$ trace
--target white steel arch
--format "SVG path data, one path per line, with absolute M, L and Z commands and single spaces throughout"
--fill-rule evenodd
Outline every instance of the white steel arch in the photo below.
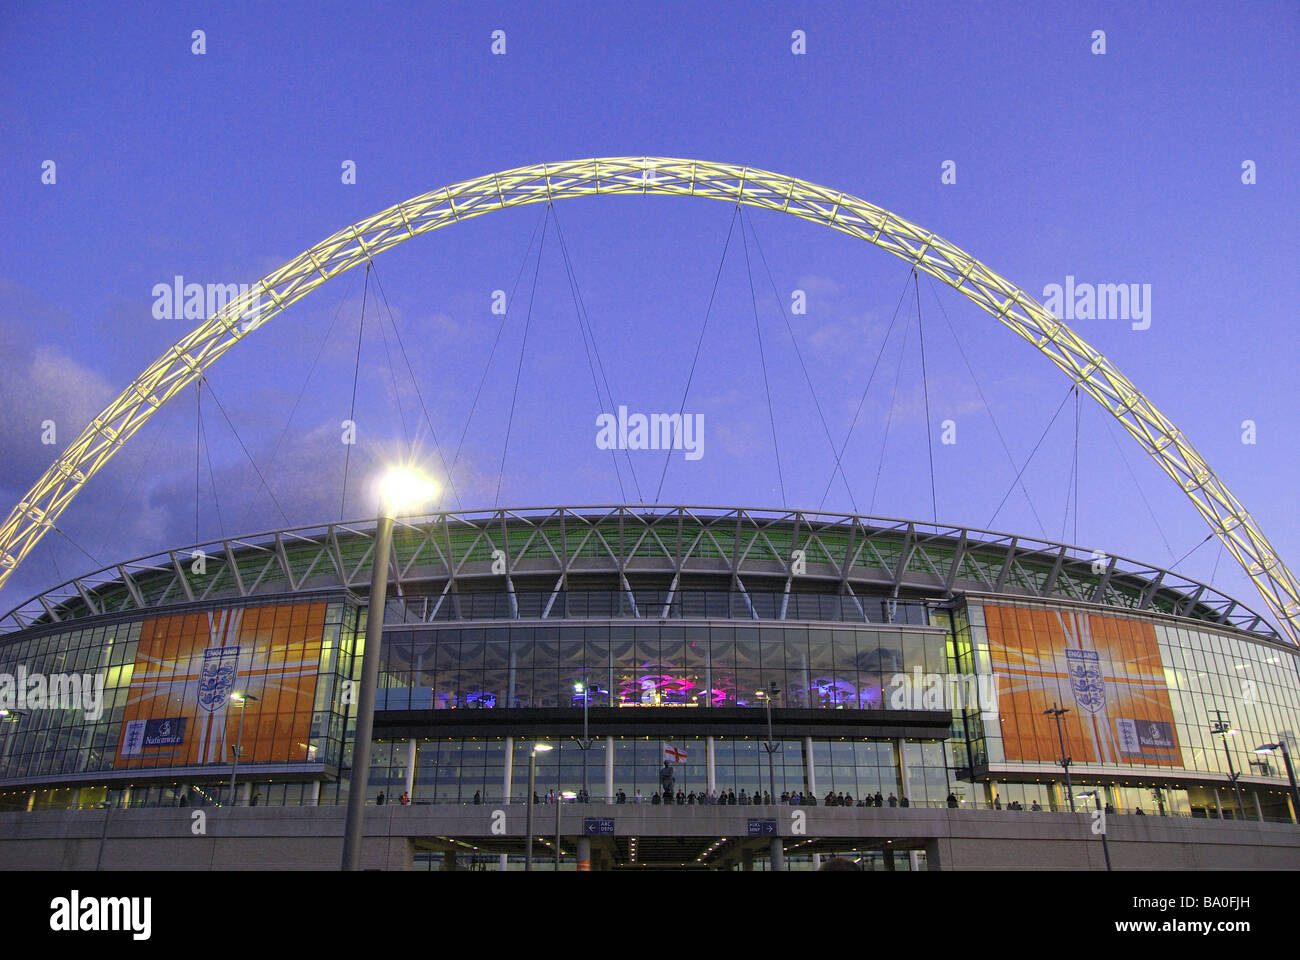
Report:
M 791 214 L 873 243 L 956 289 L 1039 350 L 1109 412 L 1176 483 L 1251 578 L 1290 641 L 1300 646 L 1300 586 L 1251 516 L 1180 431 L 1108 360 L 1026 293 L 944 239 L 862 199 L 798 179 L 748 167 L 675 158 L 635 157 L 590 159 L 527 166 L 456 183 L 410 199 L 335 233 L 274 271 L 194 329 L 148 367 L 83 430 L 17 504 L 0 527 L 0 587 L 86 483 L 158 409 L 246 336 L 331 278 L 408 239 L 495 210 L 574 197 L 621 194 L 697 196 Z

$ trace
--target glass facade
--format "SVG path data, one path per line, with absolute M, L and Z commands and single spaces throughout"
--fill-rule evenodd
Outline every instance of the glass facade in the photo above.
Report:
M 917 804 L 1014 802 L 1056 810 L 1064 805 L 1056 727 L 1043 711 L 1056 703 L 1070 708 L 1062 727 L 1078 793 L 1095 786 L 1115 808 L 1194 816 L 1240 816 L 1228 769 L 1242 776 L 1244 815 L 1286 816 L 1285 777 L 1278 754 L 1256 754 L 1256 748 L 1300 733 L 1300 675 L 1293 650 L 1211 625 L 1114 609 L 997 597 L 872 610 L 865 620 L 844 615 L 844 597 L 783 601 L 709 591 L 568 591 L 532 620 L 522 593 L 513 599 L 520 619 L 472 619 L 501 609 L 500 594 L 461 597 L 457 618 L 442 617 L 429 597 L 398 597 L 389 608 L 376 705 L 379 715 L 370 790 L 400 796 L 410 780 L 416 802 L 524 799 L 531 741 L 545 739 L 556 749 L 538 756 L 537 792 L 578 790 L 603 798 L 608 766 L 616 794 L 648 797 L 657 790 L 666 748 L 676 750 L 675 787 L 690 795 L 718 791 L 770 790 L 761 691 L 774 684 L 783 692 L 775 710 L 818 711 L 810 736 L 793 736 L 778 715 L 773 773 L 777 793 L 907 796 Z M 103 679 L 100 706 L 13 706 L 0 720 L 0 808 L 36 809 L 91 805 L 105 799 L 126 804 L 223 803 L 234 746 L 241 749 L 240 775 L 266 804 L 337 803 L 346 799 L 365 610 L 340 595 L 322 600 L 288 596 L 239 607 L 226 603 L 153 616 L 86 619 L 64 628 L 44 627 L 0 641 L 0 697 L 23 676 L 79 675 Z M 892 719 L 861 712 L 889 711 L 891 678 L 919 674 L 999 676 L 997 708 L 971 701 L 951 706 L 948 733 L 872 735 Z M 625 734 L 607 739 L 597 725 L 588 751 L 571 734 L 585 702 L 591 709 L 616 710 Z M 635 708 L 673 715 L 674 736 L 626 736 Z M 720 734 L 708 712 L 753 709 L 753 722 Z M 235 685 L 256 696 L 243 716 L 222 699 Z M 171 741 L 161 727 L 180 720 L 184 732 Z M 494 710 L 490 718 L 452 712 Z
M 589 706 L 763 707 L 763 699 L 754 694 L 774 683 L 781 689 L 785 708 L 887 709 L 887 688 L 896 673 L 947 673 L 947 642 L 942 630 L 774 624 L 737 626 L 733 623 L 675 625 L 608 622 L 558 626 L 509 625 L 386 631 L 378 709 L 427 710 L 581 707 L 584 694 L 575 691 L 578 684 L 589 690 Z
M 715 792 L 769 792 L 772 779 L 777 793 L 814 794 L 820 804 L 828 793 L 847 794 L 856 799 L 878 792 L 932 805 L 942 804 L 951 787 L 943 742 L 903 741 L 900 755 L 899 741 L 838 738 L 788 738 L 778 740 L 770 779 L 764 740 L 755 737 L 715 737 L 712 744 Z M 472 802 L 476 793 L 484 803 L 503 801 L 507 752 L 513 750 L 510 796 L 516 802 L 526 799 L 530 753 L 535 741 L 500 738 L 431 738 L 377 742 L 372 757 L 371 790 L 396 797 L 405 791 L 412 741 L 416 746 L 413 796 L 417 802 Z M 597 801 L 604 800 L 608 750 L 612 750 L 614 795 L 621 791 L 629 802 L 636 802 L 638 793 L 645 803 L 659 790 L 666 747 L 682 758 L 673 764 L 674 790 L 701 798 L 709 793 L 707 738 L 597 737 L 585 752 L 576 738 L 543 738 L 554 749 L 537 754 L 536 793 L 579 791 L 584 782 L 584 752 L 588 793 Z

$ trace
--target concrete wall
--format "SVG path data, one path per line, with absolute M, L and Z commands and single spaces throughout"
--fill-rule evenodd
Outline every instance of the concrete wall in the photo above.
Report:
M 991 870 L 1103 869 L 1101 840 L 1089 830 L 1089 816 L 985 810 L 615 805 L 563 806 L 561 829 L 566 838 L 581 833 L 583 817 L 614 817 L 617 837 L 747 837 L 749 819 L 773 819 L 788 845 L 815 837 L 863 848 L 894 841 L 899 847 L 924 847 L 931 870 Z M 103 869 L 223 870 L 228 869 L 339 869 L 344 819 L 343 807 L 289 807 L 281 808 L 188 809 L 158 808 L 110 811 L 102 857 Z M 1281 824 L 1112 815 L 1108 820 L 1108 840 L 1114 869 L 1300 869 L 1300 826 Z M 526 828 L 523 804 L 470 806 L 390 806 L 368 808 L 363 859 L 364 869 L 409 870 L 418 839 L 452 837 L 518 846 Z M 105 826 L 105 810 L 0 814 L 0 869 L 94 870 Z M 535 807 L 536 834 L 553 835 L 555 807 Z M 494 814 L 503 811 L 504 834 L 493 834 Z M 197 832 L 198 813 L 203 814 L 205 832 Z

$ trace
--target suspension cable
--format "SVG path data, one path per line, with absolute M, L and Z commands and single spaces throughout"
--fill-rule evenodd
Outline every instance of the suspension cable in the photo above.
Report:
M 981 386 L 975 371 L 947 314 L 932 278 L 927 275 L 927 280 L 942 316 L 974 385 L 1013 472 L 1017 469 L 1016 463 L 1005 437 Z M 1041 533 L 1044 537 L 1048 536 L 1046 528 L 1023 481 L 1020 486 Z
M 348 281 L 335 313 L 320 343 L 289 414 L 273 446 L 267 466 L 268 474 L 272 471 L 278 454 L 299 407 L 325 347 L 342 311 L 355 279 L 356 274 L 349 272 Z M 236 528 L 240 530 L 244 529 L 252 509 L 251 497 Z
M 515 280 L 494 340 L 482 373 L 454 454 L 448 477 L 454 471 L 458 463 L 469 428 L 504 330 L 515 295 L 530 253 L 533 241 L 548 215 L 548 209 L 544 208 L 535 225 L 524 254 Z
M 909 282 L 905 280 L 889 326 L 874 361 L 851 422 L 837 456 L 837 463 L 841 462 L 859 419 L 868 393 L 893 333 Z M 819 510 L 823 507 L 834 480 L 835 474 L 833 470 L 818 505 Z M 854 511 L 858 511 L 855 504 Z
M 764 348 L 754 287 L 745 220 L 742 215 L 741 219 L 742 239 L 754 321 L 757 345 L 765 393 L 775 457 L 782 507 L 787 507 L 787 499 L 782 470 L 778 438 Z
M 614 399 L 599 351 L 594 328 L 588 315 L 563 233 L 557 211 L 552 211 L 558 240 L 565 265 L 576 315 L 597 397 L 597 407 L 604 406 L 596 373 L 599 368 L 599 379 L 603 381 L 610 410 L 614 408 Z M 624 452 L 639 503 L 645 503 L 629 450 L 625 448 Z M 627 502 L 616 450 L 611 448 L 611 460 L 614 467 L 622 501 Z
M 1130 476 L 1139 495 L 1154 523 L 1164 545 L 1171 558 L 1175 557 L 1174 551 L 1157 517 L 1122 448 L 1116 439 L 1107 418 L 1102 421 L 1108 435 L 1116 449 Z
M 703 320 L 679 409 L 679 420 L 684 416 L 687 399 L 697 365 L 719 283 L 730 241 L 740 209 L 740 204 L 737 204 L 730 223 Z M 668 450 L 665 455 L 664 463 L 655 496 L 655 503 L 659 503 L 672 451 Z
M 218 490 L 215 480 L 215 476 L 206 427 L 200 415 L 200 428 L 203 440 L 203 447 L 208 470 L 213 499 L 218 521 L 218 528 L 223 538 L 225 534 L 224 521 L 219 500 Z M 200 387 L 205 382 L 205 378 L 200 377 Z M 196 534 L 195 543 L 199 542 L 199 538 Z
M 422 411 L 451 492 L 458 506 L 460 505 L 460 499 L 431 419 L 410 360 L 386 297 L 377 266 L 374 271 L 378 289 L 398 345 Z M 406 442 L 411 445 L 409 437 Z M 415 451 L 412 445 L 412 456 Z M 393 388 L 396 392 L 396 383 Z M 405 432 L 405 420 L 403 426 Z
M 889 410 L 887 416 L 885 428 L 881 443 L 881 449 L 868 513 L 874 512 L 874 505 L 882 472 L 892 420 L 896 407 L 897 388 L 901 377 L 901 371 L 906 353 L 906 348 L 910 331 L 910 317 L 909 322 L 905 324 L 895 379 L 891 390 Z
M 507 456 L 523 363 L 525 355 L 533 308 L 544 247 L 546 228 L 551 210 L 551 203 L 547 202 L 547 218 L 543 220 L 541 236 L 539 240 L 537 257 L 523 332 L 506 429 L 493 507 L 499 506 L 500 496 Z
M 990 530 L 994 521 L 1022 476 L 1065 405 L 1075 388 L 1073 382 L 1066 392 L 1059 405 L 1038 439 L 1026 460 L 1017 473 L 1015 478 L 985 527 Z
M 929 460 L 930 486 L 932 497 L 932 518 L 937 524 L 937 501 L 932 436 L 931 415 L 929 399 L 925 349 L 919 288 L 919 279 L 918 272 L 914 266 L 913 273 L 917 313 L 919 342 L 926 425 L 927 449 Z
M 292 525 L 270 486 L 265 476 L 256 463 L 212 386 L 209 382 L 207 386 L 212 400 L 217 404 L 218 408 L 244 454 L 257 475 L 261 484 L 266 490 L 277 510 L 288 527 Z
M 777 307 L 782 317 L 816 410 L 835 464 L 835 469 L 839 474 L 845 486 L 853 511 L 857 513 L 857 504 L 850 484 L 842 464 L 841 451 L 837 451 L 828 423 L 784 304 L 777 290 L 772 272 L 766 258 L 753 222 L 753 217 L 742 212 L 742 225 L 747 218 L 750 235 L 755 240 L 755 246 L 764 269 Z
M 363 300 L 358 332 L 356 356 L 348 422 L 353 432 L 351 440 L 355 441 L 356 435 L 355 409 L 364 326 L 365 311 L 368 293 L 368 281 L 372 264 L 367 263 L 363 288 Z M 350 462 L 350 454 L 353 443 L 345 443 L 345 465 L 342 484 L 342 491 L 340 503 L 340 523 L 344 518 L 347 485 Z

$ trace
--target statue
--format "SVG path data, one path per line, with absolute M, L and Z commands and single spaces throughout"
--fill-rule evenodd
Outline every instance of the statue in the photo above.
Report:
M 671 796 L 672 794 L 675 780 L 673 770 L 669 761 L 665 760 L 663 767 L 659 775 L 661 790 L 665 795 Z

